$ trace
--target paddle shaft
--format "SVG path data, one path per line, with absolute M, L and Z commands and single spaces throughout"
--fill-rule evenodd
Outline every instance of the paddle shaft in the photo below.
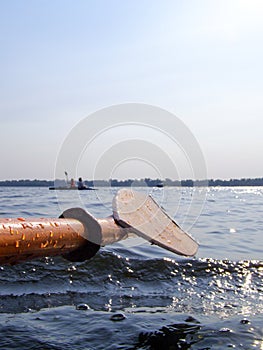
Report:
M 13 264 L 25 260 L 48 256 L 65 255 L 85 245 L 87 242 L 84 224 L 77 220 L 68 218 L 64 219 L 43 218 L 31 219 L 17 218 L 15 219 L 0 219 L 0 264 Z M 117 225 L 113 217 L 102 219 L 96 219 L 101 229 L 101 237 L 100 246 L 111 244 L 127 237 L 127 230 Z

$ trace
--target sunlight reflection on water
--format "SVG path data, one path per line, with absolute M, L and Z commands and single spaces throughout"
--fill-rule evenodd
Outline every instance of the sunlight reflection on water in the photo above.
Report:
M 196 259 L 184 259 L 140 239 L 131 246 L 125 241 L 104 248 L 91 260 L 81 263 L 70 263 L 60 257 L 37 260 L 15 266 L 1 266 L 0 271 L 0 331 L 6 335 L 0 343 L 0 349 L 15 348 L 19 349 L 31 347 L 53 349 L 104 349 L 123 348 L 146 349 L 163 348 L 167 345 L 187 349 L 213 348 L 218 349 L 232 347 L 249 349 L 262 347 L 263 285 L 262 237 L 263 225 L 262 188 L 208 188 L 204 204 L 196 195 L 194 203 L 192 193 L 202 189 L 182 188 L 166 188 L 152 192 L 153 198 L 163 200 L 162 205 L 181 226 L 194 224 L 189 232 L 201 243 Z M 1 217 L 33 216 L 56 217 L 61 214 L 55 194 L 45 188 L 1 188 L 0 193 Z M 112 194 L 116 189 L 99 189 L 105 205 L 97 202 L 96 193 L 81 194 L 84 207 L 97 217 L 104 217 L 111 214 L 110 210 Z M 64 193 L 63 203 L 70 208 L 73 204 L 69 193 Z M 196 218 L 200 205 L 204 205 L 200 215 Z M 198 210 L 188 210 L 189 206 L 196 206 Z M 86 305 L 85 309 L 77 306 Z

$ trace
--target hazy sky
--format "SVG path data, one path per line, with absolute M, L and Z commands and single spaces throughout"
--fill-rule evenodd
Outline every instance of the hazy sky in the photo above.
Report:
M 91 113 L 108 106 L 130 102 L 142 103 L 157 106 L 167 110 L 180 118 L 194 135 L 204 154 L 209 178 L 263 177 L 262 149 L 263 145 L 263 2 L 259 0 L 156 1 L 90 0 L 37 0 L 0 0 L 0 76 L 1 166 L 0 179 L 37 178 L 53 179 L 57 156 L 63 142 L 74 126 Z M 130 168 L 126 161 L 123 170 L 117 167 L 116 174 L 120 177 L 142 177 L 159 174 L 147 163 L 144 167 L 131 155 Z M 173 178 L 173 174 L 161 168 L 162 175 Z M 103 158 L 100 163 L 101 172 L 96 175 L 103 179 Z M 81 173 L 84 178 L 90 175 Z

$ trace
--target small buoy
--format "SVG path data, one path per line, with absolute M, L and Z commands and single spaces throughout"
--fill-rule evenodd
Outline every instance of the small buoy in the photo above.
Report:
M 127 318 L 126 317 L 125 315 L 121 313 L 119 313 L 112 315 L 110 318 L 110 320 L 115 321 L 121 321 Z
M 78 304 L 76 307 L 77 310 L 88 310 L 91 308 L 86 304 Z

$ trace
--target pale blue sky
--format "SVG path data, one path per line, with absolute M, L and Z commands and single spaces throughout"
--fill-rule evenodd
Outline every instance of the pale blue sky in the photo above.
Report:
M 209 178 L 262 177 L 263 123 L 263 2 L 259 0 L 153 1 L 134 1 L 34 0 L 0 0 L 0 74 L 1 168 L 0 179 L 35 178 L 53 179 L 57 155 L 63 141 L 77 123 L 91 113 L 107 106 L 129 102 L 145 103 L 161 107 L 173 113 L 184 122 L 196 138 L 204 154 Z M 127 177 L 132 177 L 132 172 L 126 167 Z M 168 177 L 174 176 L 162 169 L 162 173 Z M 142 171 L 142 177 L 150 175 Z

